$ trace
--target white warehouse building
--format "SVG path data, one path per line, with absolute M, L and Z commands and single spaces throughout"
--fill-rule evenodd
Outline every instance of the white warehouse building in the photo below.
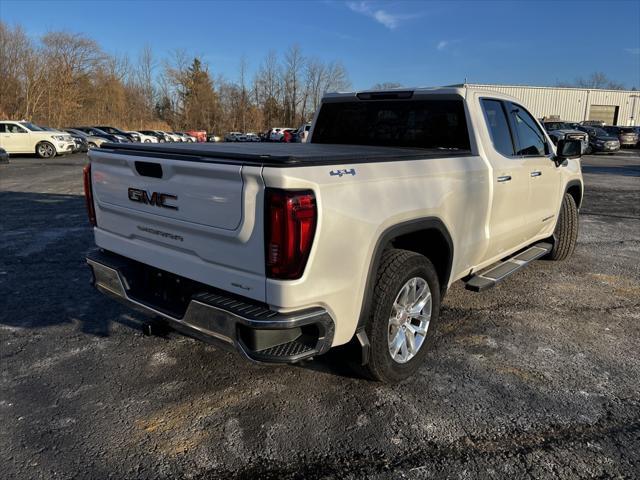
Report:
M 640 108 L 640 91 L 552 87 L 518 86 L 482 84 L 467 84 L 463 86 L 474 89 L 491 90 L 510 95 L 521 100 L 536 118 L 552 117 L 571 122 L 579 122 L 587 120 L 596 120 L 603 121 L 608 125 L 634 126 L 639 124 Z

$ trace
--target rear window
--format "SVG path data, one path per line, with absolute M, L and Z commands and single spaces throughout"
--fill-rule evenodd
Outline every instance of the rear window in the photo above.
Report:
M 330 103 L 323 104 L 316 123 L 312 139 L 312 143 L 331 144 L 343 144 L 422 148 L 437 148 L 469 150 L 470 146 L 464 108 L 462 100 L 421 100 L 395 101 L 361 101 Z

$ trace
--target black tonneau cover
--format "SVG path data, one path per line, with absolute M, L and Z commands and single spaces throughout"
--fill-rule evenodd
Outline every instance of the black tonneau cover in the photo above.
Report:
M 406 160 L 414 160 L 435 157 L 468 156 L 470 152 L 465 150 L 445 149 L 431 149 L 346 145 L 302 143 L 207 143 L 149 144 L 126 143 L 120 144 L 104 143 L 98 151 L 148 157 L 179 159 L 193 161 L 253 164 L 280 167 L 376 162 Z

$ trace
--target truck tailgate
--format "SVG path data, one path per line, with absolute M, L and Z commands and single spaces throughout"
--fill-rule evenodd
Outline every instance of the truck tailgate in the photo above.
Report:
M 132 156 L 125 152 L 109 153 L 96 149 L 90 152 L 92 167 L 92 185 L 97 219 L 96 242 L 100 247 L 156 267 L 232 292 L 263 301 L 265 288 L 262 207 L 263 184 L 260 167 L 237 164 L 175 160 L 167 158 Z

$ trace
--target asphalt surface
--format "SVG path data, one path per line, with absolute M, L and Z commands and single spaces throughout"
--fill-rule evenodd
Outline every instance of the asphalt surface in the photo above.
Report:
M 640 478 L 640 152 L 584 157 L 586 190 L 576 255 L 562 263 L 539 261 L 486 293 L 474 294 L 455 284 L 445 299 L 436 345 L 418 375 L 392 387 L 361 380 L 344 364 L 345 352 L 335 352 L 303 366 L 256 366 L 235 355 L 177 335 L 146 337 L 140 331 L 144 318 L 93 291 L 82 255 L 93 246 L 82 197 L 81 173 L 84 157 L 79 155 L 44 161 L 19 157 L 0 169 L 0 475 L 4 479 L 324 478 Z

